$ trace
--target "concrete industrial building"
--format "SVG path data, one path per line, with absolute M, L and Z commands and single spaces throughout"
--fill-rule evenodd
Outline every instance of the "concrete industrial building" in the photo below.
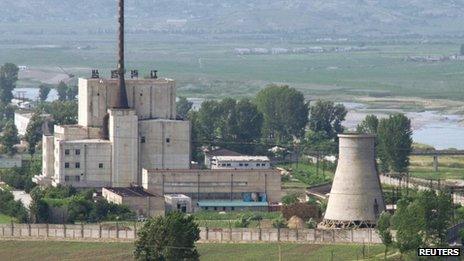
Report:
M 270 159 L 266 156 L 214 156 L 211 160 L 211 169 L 270 169 Z
M 93 78 L 89 79 L 79 79 L 78 125 L 54 126 L 54 135 L 44 135 L 43 140 L 43 174 L 35 177 L 34 181 L 42 185 L 71 185 L 75 187 L 127 187 L 133 185 L 140 184 L 142 168 L 157 168 L 188 169 L 190 162 L 190 123 L 186 121 L 176 120 L 175 89 L 175 81 L 168 79 L 134 79 L 126 80 L 126 84 L 129 109 L 114 109 L 116 98 L 112 91 L 117 89 L 117 79 L 105 79 Z M 103 126 L 105 115 L 108 115 L 108 137 L 102 137 Z
M 113 72 L 111 79 L 100 79 L 98 71 L 94 70 L 91 78 L 85 79 L 80 78 L 78 84 L 78 124 L 74 125 L 54 126 L 54 135 L 43 135 L 43 165 L 42 174 L 34 177 L 33 181 L 42 186 L 69 185 L 78 188 L 102 188 L 102 194 L 108 201 L 120 204 L 126 204 L 137 213 L 149 216 L 163 214 L 165 210 L 165 194 L 182 194 L 191 199 L 191 206 L 182 205 L 180 197 L 168 198 L 169 204 L 175 204 L 175 209 L 188 212 L 198 208 L 196 204 L 204 200 L 241 202 L 251 208 L 255 205 L 266 209 L 269 203 L 279 202 L 281 198 L 281 180 L 279 172 L 268 168 L 261 160 L 256 168 L 237 170 L 233 169 L 201 170 L 190 169 L 191 141 L 191 127 L 189 121 L 176 119 L 176 91 L 175 82 L 170 79 L 159 79 L 153 70 L 148 79 L 138 79 L 135 72 L 131 71 L 131 79 L 126 80 L 124 76 L 124 0 L 119 0 L 119 55 L 118 70 Z
M 339 134 L 339 159 L 324 218 L 320 226 L 328 228 L 352 228 L 373 227 L 376 225 L 379 215 L 385 210 L 385 206 L 381 188 L 380 182 L 375 163 L 375 135 L 363 134 Z
M 227 202 L 228 210 L 235 210 L 230 208 L 236 204 L 236 207 L 245 206 L 252 209 L 267 207 L 271 203 L 276 203 L 281 201 L 281 179 L 279 171 L 270 169 L 252 170 L 230 170 L 226 169 L 214 170 L 196 170 L 190 169 L 178 170 L 159 170 L 154 169 L 148 170 L 143 169 L 142 185 L 147 192 L 160 195 L 169 194 L 183 194 L 191 198 L 194 211 L 200 210 L 202 202 L 210 204 L 215 204 Z M 226 205 L 218 206 L 217 210 L 221 210 Z
M 130 188 L 102 188 L 102 196 L 109 202 L 126 205 L 139 216 L 143 216 L 147 217 L 152 216 L 164 215 L 164 197 L 157 195 L 152 194 L 145 191 L 139 187 L 134 187 Z

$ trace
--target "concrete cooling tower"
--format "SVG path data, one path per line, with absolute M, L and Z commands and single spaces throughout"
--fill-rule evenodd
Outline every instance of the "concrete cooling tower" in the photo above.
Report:
M 339 134 L 339 159 L 324 218 L 320 226 L 327 228 L 356 228 L 375 227 L 379 215 L 385 210 L 385 206 L 375 162 L 375 150 L 374 145 L 375 139 L 375 135 L 361 134 Z

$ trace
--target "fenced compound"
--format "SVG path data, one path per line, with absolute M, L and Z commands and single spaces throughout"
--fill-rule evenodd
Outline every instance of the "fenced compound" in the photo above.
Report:
M 210 228 L 202 227 L 200 230 L 200 238 L 199 242 L 206 243 L 227 243 L 231 242 L 244 243 L 275 242 L 326 243 L 324 244 L 339 243 L 365 243 L 375 244 L 382 243 L 375 229 L 333 229 L 329 230 L 325 229 L 278 229 L 274 228 L 270 229 L 232 228 Z M 72 225 L 60 224 L 13 224 L 0 224 L 0 239 L 37 239 L 87 241 L 134 241 L 137 237 L 137 231 L 141 228 L 137 223 L 131 226 L 125 225 L 113 225 L 91 224 Z

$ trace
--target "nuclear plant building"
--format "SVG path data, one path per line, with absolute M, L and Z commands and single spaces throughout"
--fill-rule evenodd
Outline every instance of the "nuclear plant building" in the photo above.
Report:
M 181 209 L 200 209 L 206 205 L 215 205 L 210 209 L 219 210 L 252 209 L 267 207 L 270 202 L 279 202 L 281 197 L 280 172 L 271 169 L 239 171 L 207 170 L 190 170 L 191 140 L 191 126 L 189 121 L 177 118 L 176 107 L 176 87 L 174 79 L 159 78 L 156 71 L 152 70 L 148 79 L 138 79 L 138 71 L 130 70 L 130 79 L 125 79 L 124 54 L 124 0 L 119 0 L 119 15 L 118 68 L 111 73 L 112 77 L 108 79 L 101 78 L 97 70 L 93 70 L 90 78 L 80 78 L 78 84 L 78 125 L 54 126 L 54 134 L 43 132 L 43 164 L 42 173 L 33 177 L 33 181 L 41 186 L 72 186 L 78 188 L 99 188 L 108 201 L 120 204 L 126 204 L 139 214 L 150 216 L 164 214 L 165 202 L 164 195 L 168 190 L 170 194 L 182 193 L 192 197 L 192 207 L 185 207 Z
M 375 135 L 363 134 L 339 134 L 339 159 L 324 218 L 320 226 L 324 228 L 356 228 L 375 227 L 379 216 L 385 209 L 384 201 L 375 161 Z

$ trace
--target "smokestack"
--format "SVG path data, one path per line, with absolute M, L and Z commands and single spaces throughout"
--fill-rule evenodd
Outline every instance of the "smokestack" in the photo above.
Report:
M 323 221 L 319 226 L 330 228 L 356 228 L 375 227 L 379 216 L 385 210 L 385 206 L 380 184 L 380 180 L 376 170 L 374 141 L 375 143 L 375 135 L 361 134 L 339 134 L 339 159 L 326 210 Z
M 128 102 L 126 89 L 124 75 L 125 71 L 124 60 L 124 0 L 119 0 L 119 18 L 118 20 L 119 24 L 118 51 L 118 67 L 119 87 L 117 99 L 115 104 L 115 108 L 126 109 L 128 108 Z

